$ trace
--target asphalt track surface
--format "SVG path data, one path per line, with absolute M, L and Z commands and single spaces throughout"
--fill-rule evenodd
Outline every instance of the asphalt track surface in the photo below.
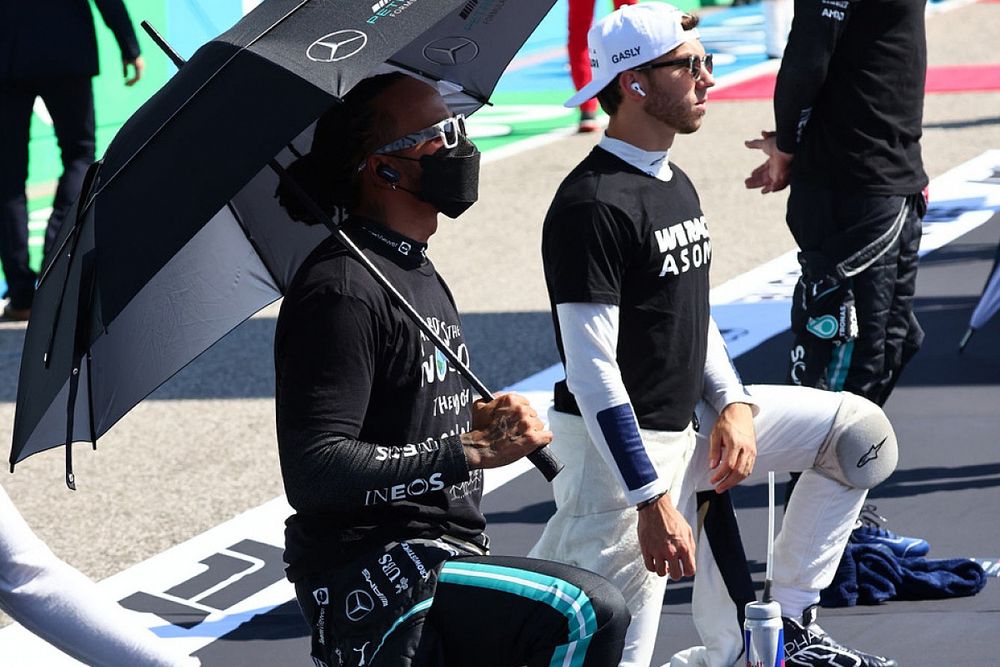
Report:
M 274 440 L 271 346 L 276 310 L 272 307 L 244 324 L 136 408 L 104 438 L 96 454 L 79 447 L 75 462 L 79 490 L 71 494 L 63 485 L 63 456 L 57 450 L 30 458 L 2 483 L 29 523 L 56 553 L 95 579 L 104 579 L 282 494 Z M 999 321 L 979 332 L 962 358 L 953 353 L 986 275 L 1000 230 L 997 218 L 925 258 L 918 286 L 918 310 L 929 337 L 887 407 L 904 447 L 899 471 L 872 495 L 896 531 L 928 538 L 934 557 L 969 556 L 1000 557 L 996 512 L 1000 504 L 1000 469 L 995 448 L 1000 400 Z M 557 362 L 538 256 L 540 219 L 559 180 L 592 148 L 595 136 L 568 136 L 533 150 L 489 162 L 483 169 L 481 202 L 459 221 L 443 221 L 430 254 L 456 294 L 477 372 L 490 387 L 505 387 Z M 700 192 L 714 240 L 713 284 L 718 285 L 794 248 L 783 224 L 784 194 L 765 196 L 743 190 L 741 181 L 760 158 L 742 148 L 742 141 L 771 126 L 769 103 L 760 101 L 714 103 L 699 134 L 679 138 L 670 157 L 690 174 Z M 956 600 L 900 603 L 824 612 L 824 628 L 853 644 L 893 655 L 904 665 L 998 664 L 992 639 L 1000 627 L 1000 590 L 995 579 L 977 597 Z M 932 179 L 1000 144 L 1000 91 L 927 96 L 923 155 Z M 994 64 L 1000 36 L 1000 4 L 984 2 L 960 6 L 928 19 L 930 65 Z M 528 473 L 488 496 L 485 504 L 497 553 L 523 553 L 532 543 L 550 509 L 550 497 L 538 474 Z M 297 644 L 295 610 L 286 609 L 261 627 L 244 626 L 232 640 L 269 635 L 272 641 L 221 641 L 199 652 L 207 664 L 309 664 L 289 658 L 284 646 Z M 0 324 L 0 432 L 9 442 L 23 325 Z M 690 585 L 670 586 L 656 654 L 659 660 L 697 641 L 687 616 Z M 737 499 L 750 558 L 762 561 L 765 490 L 757 483 L 742 490 Z M 786 350 L 780 337 L 764 343 L 737 361 L 747 381 L 779 380 Z M 267 648 L 289 659 L 273 662 Z M 265 662 L 238 659 L 251 653 Z

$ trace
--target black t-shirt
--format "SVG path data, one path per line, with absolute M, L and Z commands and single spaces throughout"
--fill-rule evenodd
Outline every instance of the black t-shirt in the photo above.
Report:
M 573 170 L 561 185 L 545 219 L 542 246 L 543 261 L 560 356 L 566 363 L 555 305 L 563 303 L 599 303 L 619 306 L 618 364 L 640 427 L 661 430 L 685 429 L 702 392 L 709 317 L 709 274 L 711 243 L 698 197 L 688 177 L 673 164 L 673 179 L 664 182 L 645 174 L 598 146 Z M 579 415 L 579 409 L 564 380 L 555 385 L 555 409 Z
M 457 435 L 471 429 L 471 391 L 444 356 L 391 301 L 388 294 L 359 262 L 332 237 L 314 251 L 298 271 L 284 299 L 278 319 L 275 344 L 277 435 L 286 494 L 296 513 L 286 522 L 286 558 L 290 580 L 351 560 L 366 549 L 395 540 L 446 535 L 484 544 L 485 519 L 479 509 L 482 491 L 482 470 L 469 470 Z M 424 253 L 426 246 L 371 222 L 355 218 L 345 223 L 348 234 L 463 361 L 469 359 L 452 296 Z
M 927 58 L 925 26 L 925 0 L 796 0 L 794 25 L 783 58 L 774 98 L 778 148 L 795 155 L 792 170 L 799 178 L 881 195 L 909 195 L 919 193 L 928 183 L 922 164 L 920 144 Z

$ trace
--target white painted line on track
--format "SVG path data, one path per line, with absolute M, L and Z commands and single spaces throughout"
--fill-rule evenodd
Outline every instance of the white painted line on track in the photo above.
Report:
M 188 629 L 171 624 L 151 613 L 132 612 L 155 633 L 177 643 L 178 648 L 193 653 L 252 618 L 295 598 L 293 588 L 282 576 L 251 590 L 222 610 L 207 605 L 209 594 L 243 586 L 266 566 L 276 567 L 283 544 L 283 523 L 292 510 L 282 495 L 101 582 L 100 586 L 117 601 L 139 594 L 209 612 L 201 622 Z M 788 328 L 788 305 L 798 268 L 793 251 L 714 288 L 710 296 L 716 321 L 728 333 L 730 353 L 735 357 Z M 931 183 L 931 206 L 924 225 L 921 255 L 939 248 L 987 222 L 1000 208 L 1000 188 L 987 180 L 1000 170 L 1000 150 L 990 150 L 938 177 Z M 19 655 L 26 664 L 42 664 L 53 667 L 78 664 L 17 624 L 0 629 L 0 655 Z M 553 383 L 563 376 L 560 364 L 536 373 L 507 389 L 524 393 L 541 416 L 546 416 Z M 218 557 L 246 561 L 254 566 L 187 597 L 179 596 L 180 585 L 191 582 L 211 568 L 206 561 Z M 485 471 L 484 493 L 493 492 L 533 467 L 524 459 L 503 469 Z M 273 555 L 268 563 L 247 553 L 247 540 Z

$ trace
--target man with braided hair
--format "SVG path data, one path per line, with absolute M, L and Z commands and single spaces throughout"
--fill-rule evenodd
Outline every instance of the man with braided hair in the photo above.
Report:
M 599 576 L 557 563 L 491 556 L 481 507 L 483 469 L 507 465 L 552 440 L 525 398 L 509 393 L 488 401 L 476 401 L 456 371 L 412 322 L 402 316 L 383 287 L 332 237 L 315 248 L 294 277 L 279 313 L 275 342 L 277 435 L 284 485 L 295 514 L 287 521 L 285 557 L 303 614 L 311 627 L 314 663 L 328 667 L 455 665 L 575 665 L 609 667 L 618 663 L 629 618 L 620 593 Z M 479 152 L 465 134 L 464 119 L 452 115 L 435 88 L 408 76 L 390 73 L 363 81 L 319 121 L 311 151 L 288 170 L 330 214 L 339 205 L 347 210 L 344 230 L 462 360 L 469 360 L 458 314 L 449 290 L 424 252 L 442 213 L 456 218 L 477 199 Z M 283 187 L 278 194 L 294 218 L 306 215 Z

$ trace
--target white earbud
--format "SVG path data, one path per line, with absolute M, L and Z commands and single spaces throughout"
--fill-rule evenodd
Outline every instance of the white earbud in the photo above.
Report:
M 631 84 L 631 89 L 641 96 L 644 97 L 647 95 L 639 83 L 634 80 Z

